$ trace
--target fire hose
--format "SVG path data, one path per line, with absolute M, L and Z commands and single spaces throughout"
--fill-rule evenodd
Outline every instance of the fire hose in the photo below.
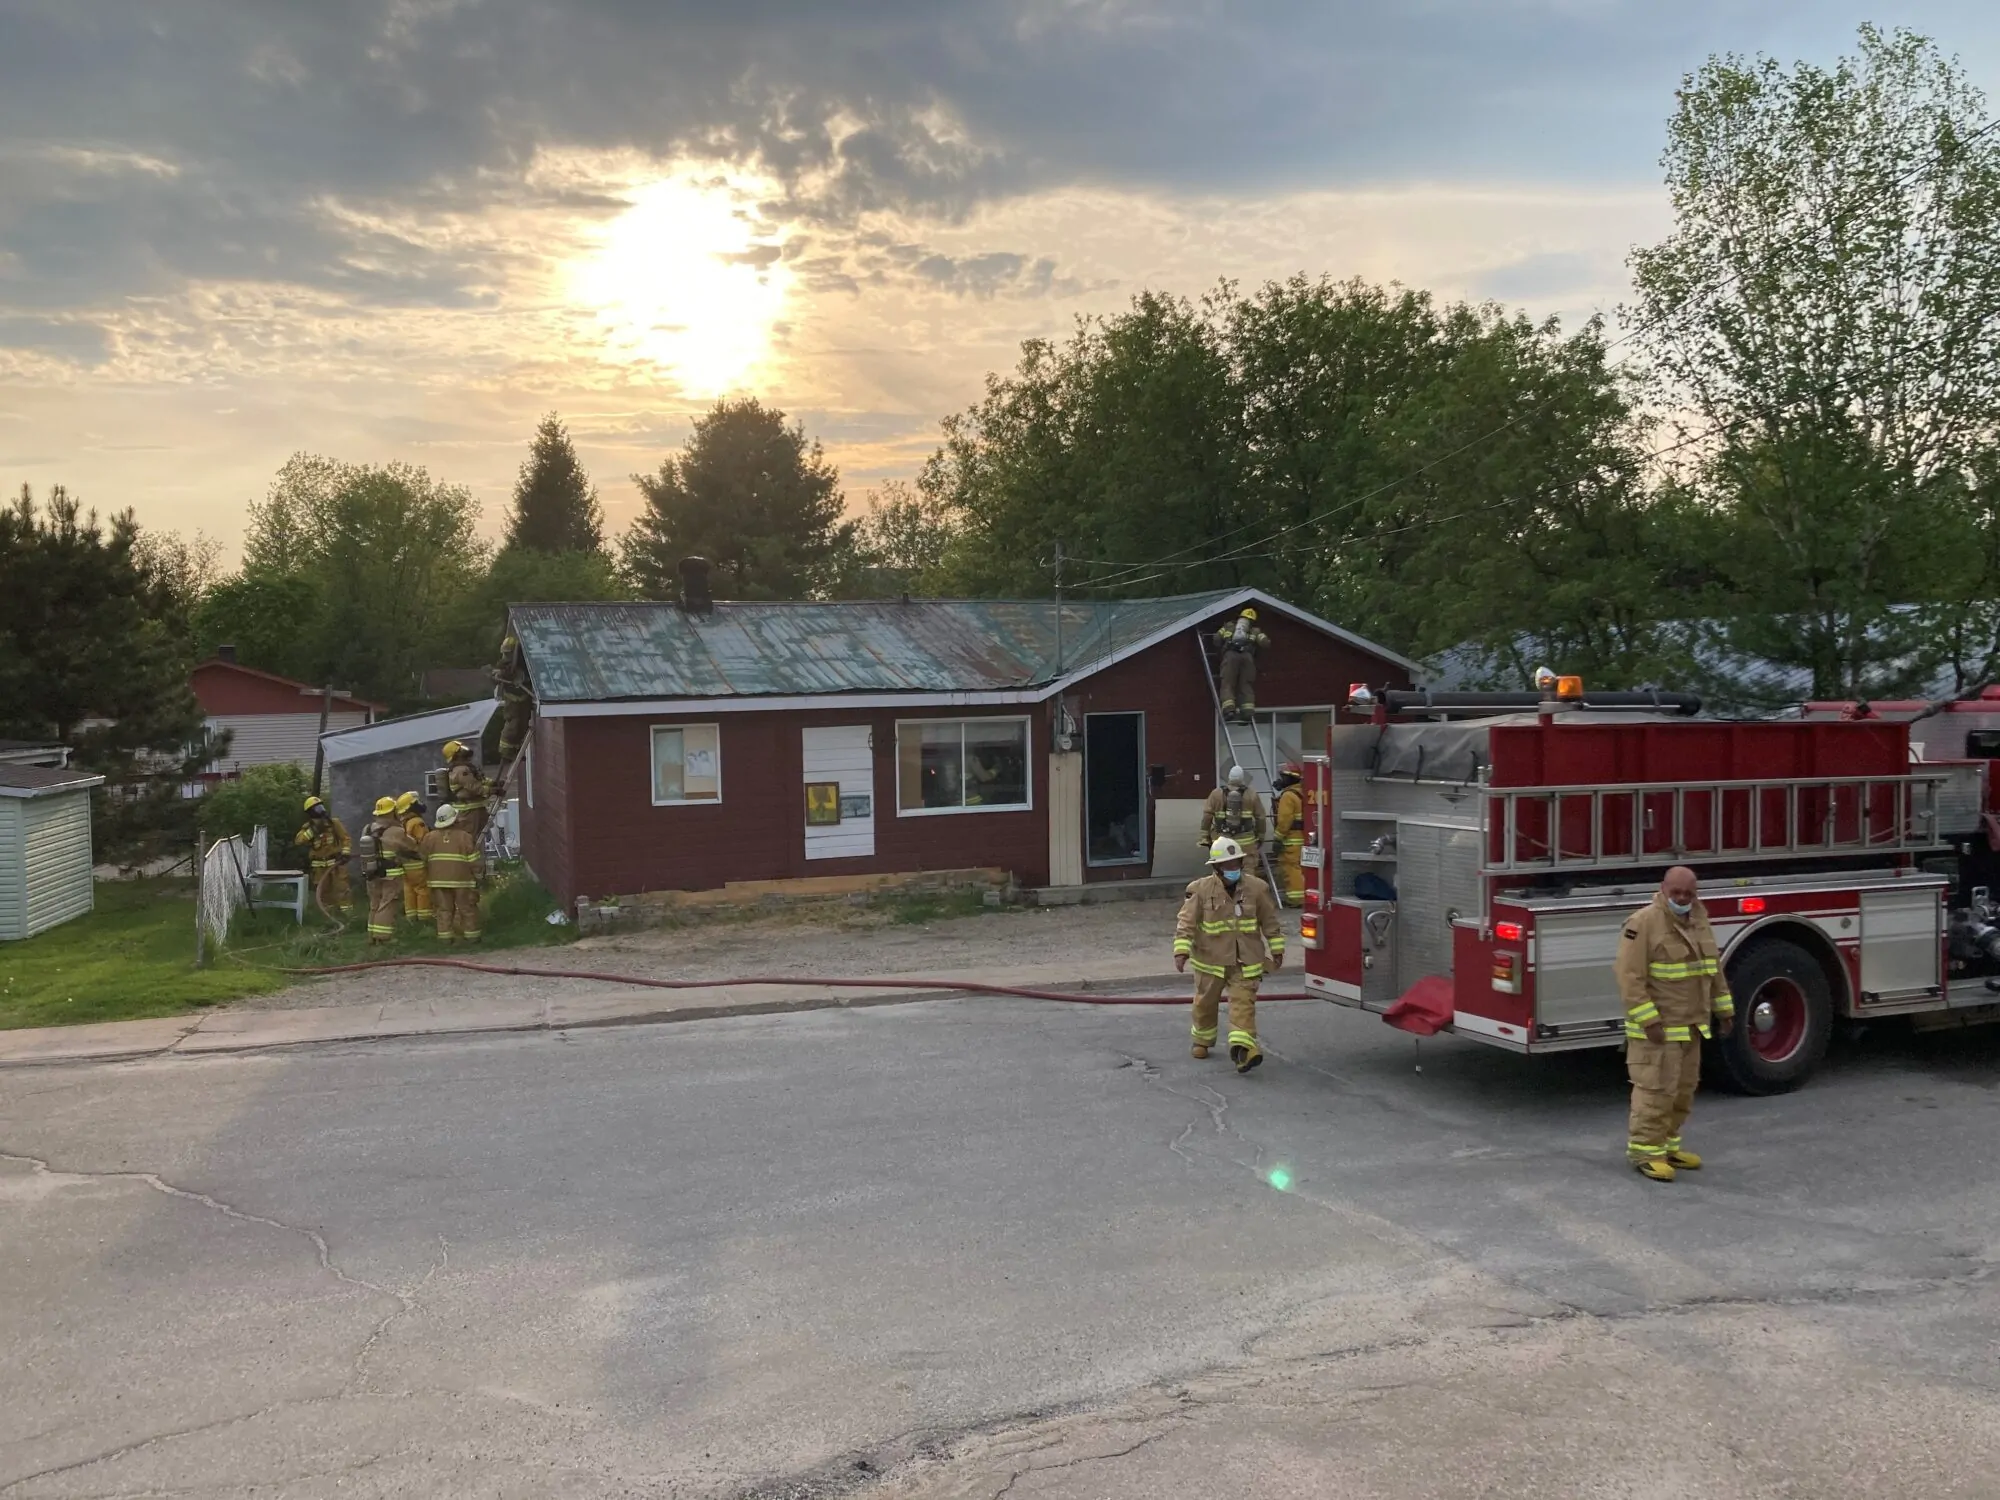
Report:
M 820 978 L 793 976 L 750 976 L 725 978 L 661 979 L 596 971 L 544 969 L 442 957 L 399 957 L 332 966 L 283 968 L 276 971 L 301 976 L 328 976 L 402 967 L 442 968 L 502 976 L 582 980 L 675 991 L 748 986 L 775 986 L 992 995 L 1085 1005 L 1188 1005 L 1189 994 L 1128 996 L 1053 990 L 942 978 Z M 1301 991 L 1258 995 L 1259 1002 L 1296 1001 L 1319 998 Z

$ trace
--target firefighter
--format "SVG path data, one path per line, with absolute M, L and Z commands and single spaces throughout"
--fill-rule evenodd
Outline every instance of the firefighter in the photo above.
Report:
M 404 884 L 404 857 L 414 858 L 416 851 L 396 813 L 395 799 L 384 796 L 374 804 L 373 819 L 363 830 L 364 873 L 369 899 L 367 928 L 369 944 L 385 944 L 394 940 Z
M 343 910 L 349 904 L 350 894 L 347 861 L 352 851 L 351 841 L 343 824 L 332 816 L 325 802 L 319 796 L 309 796 L 304 803 L 306 822 L 295 837 L 295 845 L 308 848 L 313 892 L 320 903 L 329 911 Z
M 1677 1170 L 1699 1169 L 1702 1157 L 1683 1148 L 1681 1134 L 1697 1087 L 1702 1041 L 1712 1030 L 1726 1038 L 1733 1028 L 1734 1005 L 1721 967 L 1717 945 L 1691 869 L 1678 865 L 1667 872 L 1652 902 L 1624 923 L 1615 962 L 1618 987 L 1626 1009 L 1627 1061 L 1632 1089 L 1628 1130 L 1628 1158 L 1640 1173 L 1655 1181 L 1673 1181 Z
M 443 942 L 464 941 L 475 942 L 480 939 L 478 880 L 480 856 L 476 841 L 460 819 L 454 806 L 448 804 L 437 810 L 435 826 L 419 847 L 425 863 L 438 937 Z
M 475 849 L 479 845 L 490 817 L 489 800 L 497 794 L 495 784 L 478 770 L 472 749 L 454 739 L 441 748 L 447 767 L 447 784 L 451 807 L 455 810 L 457 825 L 471 836 Z
M 1214 788 L 1207 798 L 1198 838 L 1203 849 L 1211 847 L 1215 839 L 1227 836 L 1255 847 L 1263 842 L 1265 834 L 1265 810 L 1261 796 L 1247 784 L 1246 774 L 1240 766 L 1231 766 L 1225 785 Z
M 1268 884 L 1245 870 L 1245 851 L 1235 839 L 1217 838 L 1209 854 L 1210 874 L 1190 884 L 1176 923 L 1174 946 L 1176 971 L 1185 972 L 1191 963 L 1197 975 L 1193 1004 L 1192 1057 L 1205 1060 L 1218 1035 L 1218 1003 L 1226 990 L 1229 1000 L 1228 1054 L 1240 1074 L 1259 1066 L 1264 1058 L 1256 1033 L 1255 1001 L 1258 985 L 1267 968 L 1274 972 L 1283 967 L 1285 940 L 1277 903 Z
M 503 778 L 525 742 L 533 705 L 533 696 L 524 660 L 517 637 L 510 631 L 504 636 L 498 662 L 490 673 L 498 687 L 502 705 L 503 723 L 498 748 L 499 761 Z
M 1302 777 L 1297 765 L 1286 764 L 1275 779 L 1276 798 L 1272 822 L 1274 871 L 1284 903 L 1296 909 L 1304 905 L 1304 880 L 1302 859 L 1305 842 L 1303 793 L 1300 787 Z
M 419 853 L 404 862 L 404 916 L 425 925 L 432 921 L 431 902 L 424 861 Z M 420 849 L 422 841 L 429 831 L 424 819 L 426 809 L 417 792 L 408 790 L 396 799 L 395 810 L 414 851 Z
M 1257 611 L 1247 606 L 1235 622 L 1218 630 L 1217 637 L 1221 646 L 1220 685 L 1221 707 L 1224 718 L 1237 723 L 1249 723 L 1255 706 L 1256 655 L 1270 645 L 1269 637 L 1256 627 Z

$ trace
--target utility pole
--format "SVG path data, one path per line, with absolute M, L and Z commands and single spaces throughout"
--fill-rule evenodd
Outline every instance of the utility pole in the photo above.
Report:
M 324 755 L 323 739 L 327 731 L 330 714 L 330 705 L 334 690 L 330 681 L 323 689 L 316 745 L 315 763 L 312 781 L 312 796 L 321 796 Z
M 1055 653 L 1054 676 L 1059 679 L 1062 675 L 1063 659 L 1063 547 L 1061 541 L 1056 540 L 1054 550 L 1055 634 Z

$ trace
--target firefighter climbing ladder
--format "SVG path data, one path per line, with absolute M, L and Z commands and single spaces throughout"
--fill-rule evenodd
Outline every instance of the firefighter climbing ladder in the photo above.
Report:
M 1228 746 L 1233 763 L 1243 768 L 1253 790 L 1265 799 L 1267 830 L 1274 825 L 1276 806 L 1275 778 L 1253 724 L 1233 724 L 1223 712 L 1219 686 L 1219 657 L 1221 649 L 1205 626 L 1197 633 L 1197 643 L 1202 659 L 1217 723 Z M 1270 859 L 1267 839 L 1257 842 L 1256 858 L 1263 875 L 1282 904 L 1283 895 Z

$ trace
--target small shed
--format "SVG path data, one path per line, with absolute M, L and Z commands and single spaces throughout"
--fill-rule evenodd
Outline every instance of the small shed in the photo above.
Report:
M 93 863 L 90 794 L 105 778 L 65 768 L 0 764 L 0 940 L 22 940 L 89 912 L 93 906 Z
M 328 734 L 321 741 L 328 773 L 325 794 L 334 816 L 342 820 L 352 836 L 371 818 L 374 802 L 381 796 L 413 790 L 423 793 L 426 773 L 441 766 L 441 747 L 453 738 L 477 745 L 498 709 L 491 697 L 456 707 L 409 715 Z

